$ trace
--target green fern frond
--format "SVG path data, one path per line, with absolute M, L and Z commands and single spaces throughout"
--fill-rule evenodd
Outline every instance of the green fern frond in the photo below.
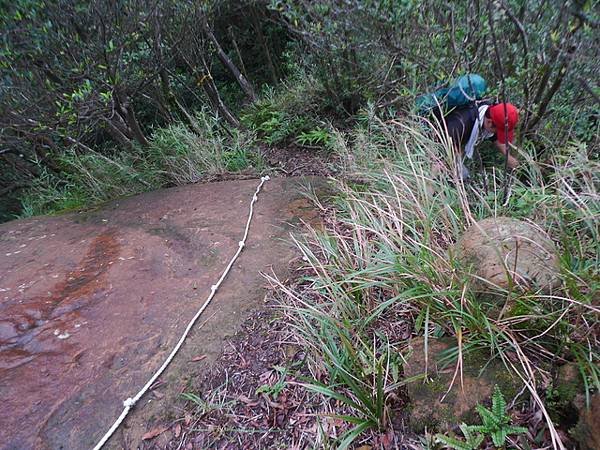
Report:
M 499 387 L 495 385 L 493 394 L 492 399 L 492 411 L 495 416 L 500 420 L 505 416 L 506 407 L 507 405 L 503 395 Z
M 483 442 L 485 438 L 485 435 L 481 434 L 477 434 L 471 442 L 472 448 L 474 449 L 478 449 L 481 445 Z
M 490 431 L 487 426 L 481 425 L 469 425 L 467 426 L 470 432 L 482 433 L 486 434 L 490 432 Z
M 460 429 L 465 437 L 467 441 L 469 441 L 473 435 L 471 432 L 471 428 L 466 424 L 465 423 L 461 423 L 459 426 Z
M 476 407 L 476 409 L 482 420 L 484 426 L 490 431 L 494 430 L 500 427 L 501 423 L 501 418 L 496 417 L 490 410 L 478 404 Z
M 475 449 L 467 444 L 469 443 L 451 437 L 440 434 L 436 434 L 436 440 L 441 443 L 450 448 L 456 450 L 473 450 Z
M 507 435 L 518 434 L 524 434 L 528 432 L 528 430 L 526 427 L 514 426 L 509 426 L 504 429 L 506 429 Z
M 477 449 L 481 444 L 486 437 L 482 434 L 478 433 L 471 427 L 464 423 L 462 423 L 459 427 L 466 439 L 466 442 L 469 447 L 473 449 Z
M 490 434 L 493 442 L 496 447 L 501 447 L 504 445 L 507 435 L 506 428 L 502 428 Z

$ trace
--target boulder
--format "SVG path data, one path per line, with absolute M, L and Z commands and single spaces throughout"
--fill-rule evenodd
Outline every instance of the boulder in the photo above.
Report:
M 424 377 L 408 384 L 407 389 L 410 402 L 409 422 L 412 430 L 419 433 L 425 430 L 446 432 L 459 423 L 481 423 L 474 408 L 478 403 L 483 404 L 489 403 L 494 389 L 494 385 L 498 385 L 507 400 L 511 400 L 521 387 L 520 380 L 507 371 L 502 362 L 496 359 L 490 361 L 489 355 L 483 351 L 475 351 L 463 356 L 463 372 L 462 387 L 460 373 L 456 376 L 452 388 L 448 391 L 454 376 L 456 361 L 446 365 L 444 358 L 452 348 L 457 346 L 454 338 L 435 339 L 431 337 L 428 342 L 427 365 L 425 359 L 424 339 L 420 337 L 411 340 L 409 345 L 410 353 L 404 368 L 406 378 L 417 377 L 426 373 Z
M 554 243 L 543 230 L 530 223 L 507 217 L 487 218 L 468 228 L 455 246 L 457 257 L 466 264 L 472 264 L 474 268 L 473 286 L 477 291 L 484 292 L 492 291 L 497 288 L 508 290 L 518 287 L 523 290 L 540 290 L 549 294 L 560 285 L 558 257 Z
M 576 363 L 570 362 L 558 368 L 551 391 L 547 393 L 546 400 L 549 412 L 554 422 L 561 424 L 564 429 L 569 429 L 569 433 L 582 450 L 600 450 L 600 406 L 600 394 L 597 393 L 591 396 L 589 406 L 586 402 L 585 389 L 579 367 Z
M 600 450 L 600 394 L 596 393 L 590 400 L 590 407 L 588 408 L 584 406 L 579 410 L 579 421 L 576 426 L 571 432 L 572 435 L 579 444 L 582 450 Z

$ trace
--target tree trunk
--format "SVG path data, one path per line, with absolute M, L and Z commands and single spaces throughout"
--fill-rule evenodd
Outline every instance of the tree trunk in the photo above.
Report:
M 237 67 L 224 51 L 214 35 L 205 19 L 204 19 L 202 24 L 204 31 L 215 47 L 219 59 L 229 72 L 233 75 L 243 91 L 247 95 L 250 100 L 255 101 L 257 97 L 253 87 L 239 70 Z
M 223 102 L 219 94 L 216 86 L 209 73 L 201 84 L 214 108 L 220 113 L 229 124 L 237 128 L 240 126 L 239 120 L 229 110 Z
M 233 31 L 232 27 L 229 27 L 228 30 L 230 37 L 238 58 L 241 71 L 246 78 L 248 78 L 248 75 L 244 64 L 242 55 L 236 41 L 234 32 Z
M 132 106 L 129 103 L 126 108 L 126 120 L 129 126 L 133 133 L 134 137 L 138 143 L 145 147 L 149 146 L 149 143 L 144 134 L 140 126 Z
M 129 98 L 125 93 L 123 93 L 119 87 L 115 87 L 114 100 L 115 98 L 115 108 L 118 116 L 122 118 L 128 131 L 120 130 L 122 134 L 130 136 L 134 139 L 141 145 L 145 147 L 149 145 L 149 144 L 139 124 Z
M 199 81 L 198 84 L 202 86 L 208 97 L 210 102 L 213 106 L 225 119 L 229 124 L 237 128 L 240 126 L 239 121 L 227 107 L 222 100 L 220 96 L 209 69 L 204 56 L 201 56 L 201 60 L 204 67 L 205 73 Z
M 159 69 L 158 73 L 159 77 L 160 87 L 158 98 L 159 109 L 169 122 L 173 122 L 173 117 L 171 113 L 172 104 L 176 102 L 175 97 L 171 89 L 169 78 L 166 68 L 161 43 L 162 43 L 161 22 L 157 14 L 154 14 L 154 52 L 155 52 Z
M 271 55 L 270 51 L 260 25 L 260 21 L 258 20 L 257 13 L 254 6 L 250 6 L 251 16 L 257 36 L 262 47 L 263 47 L 270 71 L 273 83 L 278 83 L 278 75 L 274 64 Z
M 114 124 L 112 120 L 108 119 L 105 119 L 105 123 L 107 127 L 107 130 L 113 139 L 125 148 L 132 149 L 133 145 L 130 139 Z

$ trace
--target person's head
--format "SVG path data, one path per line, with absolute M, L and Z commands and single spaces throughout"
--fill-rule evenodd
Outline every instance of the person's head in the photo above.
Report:
M 484 122 L 484 127 L 486 130 L 496 134 L 498 142 L 502 144 L 505 144 L 514 140 L 514 130 L 518 121 L 518 111 L 516 107 L 510 103 L 501 103 L 490 106 L 485 113 Z M 506 116 L 508 119 L 508 133 L 505 137 L 505 104 L 506 106 Z

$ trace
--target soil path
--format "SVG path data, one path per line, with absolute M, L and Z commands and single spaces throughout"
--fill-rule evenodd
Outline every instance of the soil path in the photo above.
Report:
M 39 218 L 0 224 L 0 414 L 0 449 L 77 449 L 92 448 L 121 412 L 123 399 L 134 395 L 163 361 L 237 249 L 244 228 L 250 201 L 259 180 L 249 180 L 188 186 L 153 192 L 110 203 L 96 211 L 49 218 Z M 149 421 L 186 388 L 188 381 L 219 356 L 224 338 L 234 334 L 246 317 L 263 303 L 265 282 L 259 273 L 273 270 L 281 277 L 297 253 L 285 240 L 301 221 L 316 222 L 319 216 L 302 194 L 309 184 L 321 190 L 325 183 L 319 178 L 280 178 L 266 183 L 257 203 L 247 246 L 180 352 L 161 380 L 160 387 L 143 397 L 122 429 L 109 444 L 109 448 L 136 448 Z

